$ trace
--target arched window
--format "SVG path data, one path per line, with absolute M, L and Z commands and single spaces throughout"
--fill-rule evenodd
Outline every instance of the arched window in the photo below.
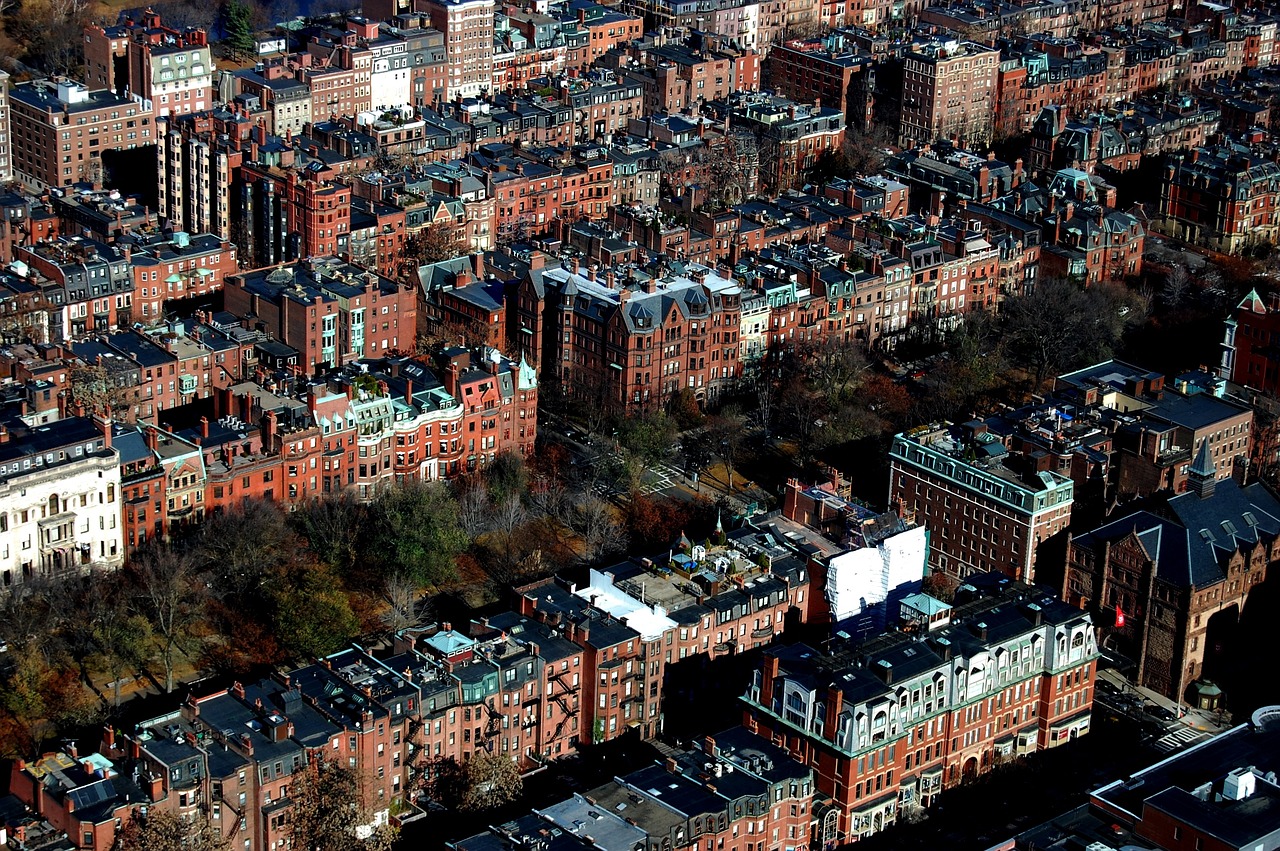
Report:
M 52 516 L 60 513 L 60 504 L 58 495 L 54 494 L 49 497 L 48 508 L 49 515 Z

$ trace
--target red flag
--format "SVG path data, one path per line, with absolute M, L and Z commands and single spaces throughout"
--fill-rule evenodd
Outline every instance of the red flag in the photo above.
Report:
M 1115 610 L 1115 628 L 1123 628 L 1125 624 L 1125 615 L 1119 604 L 1117 604 Z

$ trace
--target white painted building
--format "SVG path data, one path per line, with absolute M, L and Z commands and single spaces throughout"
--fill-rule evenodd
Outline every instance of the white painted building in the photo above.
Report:
M 878 526 L 865 535 L 854 534 L 854 547 L 829 559 L 826 587 L 826 596 L 834 623 L 870 618 L 867 628 L 883 628 L 886 618 L 886 603 L 919 589 L 928 556 L 928 536 L 924 527 L 907 525 L 894 515 L 885 515 L 898 522 L 884 526 Z
M 118 568 L 124 556 L 121 504 L 119 456 L 102 425 L 85 417 L 72 417 L 14 433 L 0 428 L 0 594 L 39 576 L 53 576 L 88 570 L 91 566 Z

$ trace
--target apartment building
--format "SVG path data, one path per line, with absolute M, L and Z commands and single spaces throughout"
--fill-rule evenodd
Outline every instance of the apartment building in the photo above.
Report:
M 10 121 L 9 83 L 10 75 L 6 72 L 0 70 L 0 182 L 8 182 L 14 178 L 12 158 Z
M 87 80 L 91 86 L 109 90 L 120 96 L 129 98 L 156 117 L 199 112 L 213 107 L 212 81 L 215 69 L 206 31 L 194 28 L 179 30 L 164 25 L 159 14 L 147 8 L 137 21 L 125 16 L 119 24 L 111 26 L 91 25 L 84 28 L 84 47 Z
M 245 156 L 240 143 L 249 130 L 238 113 L 221 119 L 212 113 L 176 118 L 157 118 L 156 123 L 158 182 L 158 213 L 173 229 L 194 233 L 210 233 L 223 239 L 232 237 L 232 186 L 234 177 Z
M 921 427 L 895 436 L 890 451 L 890 502 L 912 512 L 930 532 L 929 568 L 961 578 L 994 570 L 1021 581 L 1034 582 L 1038 549 L 1044 541 L 1066 529 L 1070 520 L 1074 482 L 1046 466 L 1048 458 L 1014 452 L 980 420 L 958 426 L 948 424 Z
M 113 448 L 110 425 L 80 415 L 37 426 L 21 428 L 15 424 L 0 431 L 0 528 L 0 593 L 38 578 L 70 574 L 96 566 L 116 568 L 123 563 L 124 551 L 120 514 L 121 484 L 118 452 Z
M 155 140 L 151 111 L 129 99 L 119 97 L 106 90 L 90 91 L 83 85 L 69 81 L 54 83 L 38 81 L 13 87 L 9 92 L 11 153 L 14 175 L 29 187 L 38 191 L 85 181 L 97 184 L 102 182 L 102 153 L 152 144 Z
M 996 84 L 1000 61 L 999 51 L 984 45 L 952 39 L 935 39 L 913 42 L 903 61 L 903 69 L 900 144 L 907 147 L 950 138 L 967 147 L 980 148 L 991 140 L 996 109 Z
M 562 266 L 545 266 L 541 252 L 533 252 L 522 264 L 527 268 L 506 311 L 508 338 L 517 341 L 521 355 L 539 369 L 544 381 L 555 380 L 572 395 L 628 410 L 654 410 L 679 391 L 687 390 L 699 399 L 713 399 L 739 374 L 738 318 L 742 288 L 731 278 L 697 264 L 682 275 L 660 269 L 634 270 L 631 278 L 619 280 L 609 271 L 602 277 L 572 261 Z
M 227 277 L 224 289 L 226 310 L 249 319 L 272 335 L 273 339 L 295 349 L 301 356 L 300 364 L 305 374 L 318 375 L 361 358 L 379 357 L 412 344 L 416 327 L 416 292 L 377 273 L 352 266 L 334 257 L 319 257 L 274 268 L 245 271 Z
M 1212 145 L 1193 149 L 1170 159 L 1162 182 L 1158 214 L 1151 223 L 1154 228 L 1170 236 L 1227 253 L 1236 253 L 1264 241 L 1275 241 L 1280 234 L 1280 165 L 1270 156 L 1258 151 L 1223 145 Z
M 446 53 L 446 77 L 444 100 L 450 102 L 460 98 L 476 97 L 492 89 L 494 41 L 494 0 L 424 0 L 424 12 L 429 16 L 431 27 L 444 34 Z
M 1089 732 L 1097 647 L 1089 615 L 998 574 L 974 575 L 950 606 L 921 593 L 902 601 L 902 618 L 906 630 L 847 647 L 833 641 L 824 651 L 799 644 L 767 652 L 744 697 L 744 725 L 814 770 L 817 789 L 830 800 L 816 812 L 815 844 L 824 847 L 869 836 L 932 804 L 941 791 L 984 773 L 1006 759 L 1055 747 Z

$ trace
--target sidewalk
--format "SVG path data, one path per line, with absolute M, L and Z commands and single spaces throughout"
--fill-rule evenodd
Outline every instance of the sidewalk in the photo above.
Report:
M 1149 689 L 1135 685 L 1115 670 L 1107 669 L 1098 671 L 1098 678 L 1107 680 L 1117 687 L 1121 692 L 1137 694 L 1145 701 L 1164 708 L 1178 716 L 1177 726 L 1187 727 L 1213 735 L 1228 729 L 1230 725 L 1219 725 L 1215 713 L 1192 707 L 1184 703 L 1180 706 L 1174 701 Z

